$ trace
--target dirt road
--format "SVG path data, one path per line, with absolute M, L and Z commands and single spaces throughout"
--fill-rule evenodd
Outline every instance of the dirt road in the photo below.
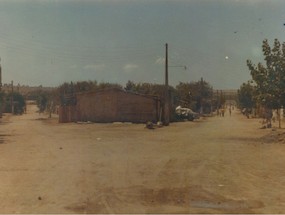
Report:
M 285 213 L 285 173 L 283 169 L 285 162 L 285 144 L 277 143 L 263 143 L 261 137 L 273 131 L 260 128 L 259 120 L 246 118 L 235 112 L 231 116 L 206 118 L 195 122 L 174 123 L 167 127 L 151 130 L 145 129 L 144 125 L 116 123 L 112 124 L 58 124 L 56 119 L 47 120 L 45 116 L 38 115 L 35 111 L 35 107 L 30 106 L 27 114 L 20 116 L 4 116 L 0 125 L 0 194 L 0 213 L 7 213 Z

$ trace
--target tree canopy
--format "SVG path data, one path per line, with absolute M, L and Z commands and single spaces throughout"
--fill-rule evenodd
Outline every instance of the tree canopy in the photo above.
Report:
M 255 99 L 254 97 L 256 93 L 255 88 L 250 82 L 246 82 L 248 83 L 243 83 L 238 91 L 238 100 L 240 108 L 244 108 L 251 109 L 254 107 L 255 107 Z
M 255 89 L 255 93 L 254 98 L 258 104 L 260 104 L 268 110 L 277 109 L 278 116 L 279 120 L 279 127 L 281 127 L 280 108 L 284 107 L 285 103 L 285 43 L 280 43 L 278 39 L 275 39 L 272 48 L 269 44 L 267 40 L 263 40 L 262 49 L 264 57 L 265 65 L 259 62 L 256 67 L 250 60 L 247 60 L 247 65 L 250 71 L 252 78 L 252 85 Z
M 62 84 L 53 91 L 43 95 L 42 91 L 37 93 L 38 104 L 41 111 L 44 111 L 49 105 L 49 103 L 53 104 L 69 105 L 74 104 L 72 99 L 76 93 L 82 92 L 93 91 L 110 88 L 117 88 L 131 92 L 147 95 L 157 96 L 163 100 L 165 96 L 165 84 L 141 83 L 136 83 L 129 80 L 124 87 L 119 84 L 109 83 L 97 83 L 97 81 L 86 81 L 72 82 L 68 83 L 66 82 Z M 185 107 L 189 107 L 195 111 L 199 111 L 204 108 L 204 112 L 211 112 L 211 105 L 213 94 L 213 90 L 211 85 L 207 82 L 202 79 L 200 81 L 194 82 L 181 82 L 175 87 L 169 85 L 169 92 L 171 96 L 173 106 L 181 105 Z
M 178 95 L 180 99 L 180 101 L 190 108 L 194 110 L 199 111 L 205 109 L 204 111 L 209 112 L 210 112 L 211 104 L 213 96 L 213 89 L 211 85 L 207 82 L 202 79 L 200 81 L 194 82 L 190 82 L 186 83 L 180 82 L 176 87 L 177 92 L 178 90 Z
M 267 40 L 263 41 L 262 49 L 264 55 L 265 65 L 258 63 L 256 67 L 250 60 L 247 60 L 247 65 L 250 71 L 252 77 L 253 83 L 256 89 L 256 98 L 259 103 L 268 108 L 280 109 L 285 103 L 285 43 L 281 44 L 276 38 L 274 41 L 273 48 L 270 47 Z

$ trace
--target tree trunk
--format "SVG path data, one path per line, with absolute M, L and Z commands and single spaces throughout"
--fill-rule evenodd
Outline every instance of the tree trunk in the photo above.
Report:
M 277 111 L 277 115 L 279 124 L 279 128 L 281 128 L 281 120 L 280 109 L 278 107 Z

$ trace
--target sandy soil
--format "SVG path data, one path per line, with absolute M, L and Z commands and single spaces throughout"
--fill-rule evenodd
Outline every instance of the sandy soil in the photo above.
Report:
M 238 113 L 234 113 L 230 116 L 208 118 L 193 122 L 174 123 L 167 127 L 150 130 L 139 124 L 114 123 L 110 124 L 58 124 L 56 118 L 49 119 L 45 116 L 36 113 L 36 106 L 29 106 L 26 114 L 22 116 L 15 116 L 5 115 L 0 121 L 0 213 L 7 213 L 285 213 L 285 173 L 284 169 L 285 157 L 285 145 L 283 139 L 283 130 L 275 129 L 260 129 L 261 125 L 259 119 L 247 119 Z

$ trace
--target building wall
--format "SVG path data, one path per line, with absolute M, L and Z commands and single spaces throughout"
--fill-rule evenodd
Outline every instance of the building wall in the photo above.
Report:
M 59 122 L 62 123 L 75 122 L 76 120 L 76 107 L 74 106 L 60 106 L 58 110 L 59 118 Z
M 117 98 L 117 117 L 120 121 L 141 122 L 154 121 L 158 121 L 159 115 L 160 103 L 155 99 L 150 97 L 146 97 L 139 95 L 121 92 L 120 92 Z
M 119 90 L 107 90 L 103 91 L 97 92 L 92 92 L 77 94 L 76 98 L 77 102 L 76 107 L 76 120 L 79 121 L 106 122 L 113 122 L 117 121 L 122 122 L 127 122 L 144 123 L 148 121 L 152 121 L 156 122 L 159 118 L 160 108 L 160 104 L 159 100 L 152 97 L 135 94 L 126 92 Z

